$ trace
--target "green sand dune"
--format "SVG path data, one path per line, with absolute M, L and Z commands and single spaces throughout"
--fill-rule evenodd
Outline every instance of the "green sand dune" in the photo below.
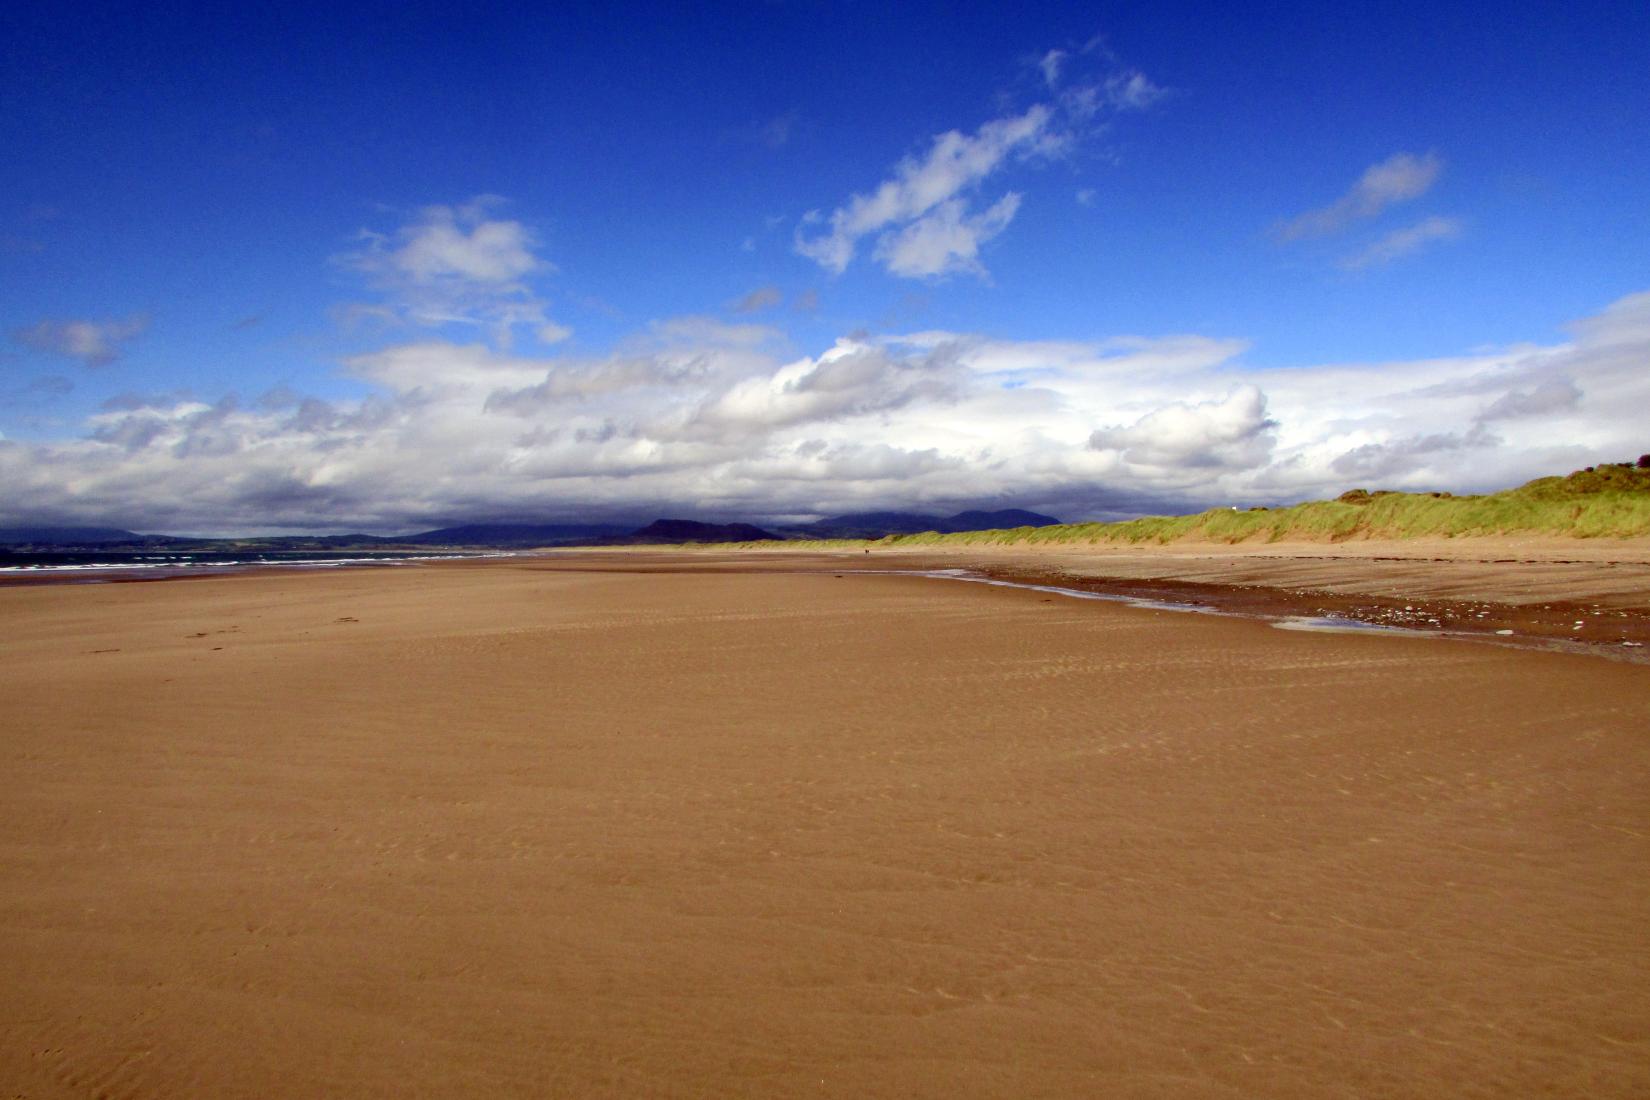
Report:
M 1650 536 L 1650 461 L 1639 467 L 1627 463 L 1596 466 L 1564 476 L 1540 478 L 1519 487 L 1481 496 L 1353 490 L 1334 500 L 1308 502 L 1286 507 L 1242 509 L 1219 508 L 1192 515 L 1147 517 L 1111 523 L 1085 523 L 941 534 L 932 532 L 888 537 L 872 542 L 860 540 L 823 540 L 784 543 L 788 547 L 806 547 L 1119 543 L 1126 544 L 1162 544 L 1185 541 L 1227 543 L 1295 540 L 1336 542 L 1354 539 L 1395 539 L 1505 535 L 1550 535 L 1583 538 L 1624 538 Z

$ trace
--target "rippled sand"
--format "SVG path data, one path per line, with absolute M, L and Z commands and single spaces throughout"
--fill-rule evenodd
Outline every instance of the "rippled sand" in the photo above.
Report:
M 880 575 L 588 572 L 560 559 L 115 585 L 0 589 L 0 975 L 0 1093 L 30 1097 L 297 1096 L 1646 1096 L 1650 1086 L 1650 674 L 1645 666 L 1428 639 L 1281 632 L 1256 622 L 1139 609 L 1005 588 Z

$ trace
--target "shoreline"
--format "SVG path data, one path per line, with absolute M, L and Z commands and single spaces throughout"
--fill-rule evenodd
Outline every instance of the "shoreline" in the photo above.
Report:
M 1599 656 L 1634 663 L 1650 663 L 1650 542 L 1576 546 L 1553 540 L 1480 539 L 1326 544 L 1302 543 L 1228 547 L 1194 543 L 1159 547 L 876 547 L 830 550 L 776 546 L 675 546 L 555 547 L 536 550 L 310 562 L 208 563 L 165 567 L 46 570 L 0 574 L 0 588 L 144 583 L 264 574 L 321 574 L 388 567 L 463 568 L 503 559 L 551 564 L 556 570 L 613 567 L 629 571 L 762 572 L 800 564 L 805 571 L 904 572 L 916 575 L 957 569 L 1011 584 L 1046 586 L 1126 601 L 1143 600 L 1265 621 L 1325 620 L 1412 631 L 1425 636 Z
M 229 576 L 256 570 L 321 572 L 333 569 L 366 568 L 380 566 L 422 565 L 434 562 L 494 559 L 515 556 L 516 552 L 475 550 L 443 553 L 386 552 L 376 556 L 346 557 L 296 557 L 292 560 L 256 558 L 190 562 L 158 561 L 146 564 L 118 562 L 0 567 L 0 588 L 37 585 L 125 583 L 187 579 L 217 576 Z
M 1314 544 L 1295 544 L 1230 554 L 1205 546 L 1174 553 L 1119 550 L 1060 552 L 1009 548 L 936 552 L 932 548 L 826 552 L 765 547 L 744 549 L 639 547 L 540 551 L 527 560 L 618 565 L 627 568 L 745 569 L 760 571 L 801 562 L 829 570 L 853 571 L 966 569 L 1001 581 L 1058 587 L 1127 599 L 1160 601 L 1264 620 L 1337 619 L 1423 632 L 1431 636 L 1594 655 L 1637 663 L 1650 663 L 1650 548 L 1595 548 L 1593 561 L 1576 557 L 1573 547 L 1539 550 L 1522 544 L 1520 557 L 1507 556 L 1511 546 L 1452 547 L 1458 556 L 1394 555 L 1390 544 L 1370 546 L 1367 552 L 1316 553 Z

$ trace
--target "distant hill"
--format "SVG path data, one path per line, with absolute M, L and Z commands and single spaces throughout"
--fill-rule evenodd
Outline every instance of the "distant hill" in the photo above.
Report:
M 998 511 L 965 511 L 949 517 L 900 512 L 881 512 L 859 513 L 828 517 L 794 529 L 797 535 L 809 538 L 880 538 L 887 535 L 910 534 L 929 532 L 950 533 L 1023 527 L 1041 527 L 1060 524 L 1055 517 L 1019 509 L 1007 509 Z
M 150 541 L 150 537 L 126 530 L 113 528 L 61 526 L 30 527 L 0 528 L 0 545 L 81 546 L 93 546 L 113 544 L 141 544 Z
M 795 528 L 797 533 L 816 538 L 826 537 L 875 538 L 888 533 L 915 533 L 938 529 L 935 525 L 944 522 L 940 517 L 902 512 L 867 512 L 828 517 Z
M 967 511 L 948 517 L 899 512 L 876 512 L 835 516 L 779 533 L 746 523 L 719 524 L 664 518 L 639 529 L 619 523 L 483 523 L 454 526 L 395 536 L 357 534 L 272 536 L 239 538 L 192 538 L 140 534 L 124 529 L 96 527 L 32 527 L 0 528 L 0 545 L 61 548 L 139 549 L 164 546 L 173 549 L 218 550 L 254 549 L 266 552 L 411 547 L 524 549 L 543 546 L 609 545 L 694 542 L 711 543 L 779 540 L 788 536 L 811 538 L 878 538 L 892 534 L 943 533 L 1059 524 L 1054 517 L 1017 509 L 995 511 Z
M 256 550 L 266 552 L 424 547 L 517 549 L 594 541 L 603 537 L 626 534 L 632 529 L 628 524 L 477 524 L 438 529 L 400 536 L 379 536 L 360 534 L 203 538 L 140 534 L 121 529 L 92 527 L 34 527 L 0 528 L 0 546 L 62 549 L 94 547 L 105 550 L 133 550 L 153 548 L 204 550 Z
M 473 524 L 438 529 L 386 540 L 408 545 L 427 546 L 483 546 L 505 548 L 519 548 L 567 543 L 625 534 L 631 529 L 626 524 Z
M 1055 517 L 1019 509 L 1006 509 L 995 511 L 964 511 L 946 519 L 946 530 L 955 532 L 978 530 L 1003 529 L 1018 527 L 1040 527 L 1058 525 L 1062 522 Z
M 629 543 L 726 543 L 777 540 L 780 536 L 755 526 L 743 523 L 715 524 L 676 519 L 660 519 L 620 539 L 603 541 L 615 541 Z

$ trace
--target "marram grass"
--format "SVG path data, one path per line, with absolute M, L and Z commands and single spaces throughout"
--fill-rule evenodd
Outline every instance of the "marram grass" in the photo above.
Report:
M 1565 476 L 1538 479 L 1517 488 L 1480 496 L 1354 490 L 1335 500 L 1247 510 L 1213 509 L 1195 515 L 1146 517 L 1111 523 L 1087 523 L 942 534 L 934 532 L 889 536 L 879 540 L 815 540 L 786 542 L 788 548 L 827 548 L 885 546 L 1032 544 L 1163 544 L 1182 541 L 1223 543 L 1297 541 L 1337 542 L 1358 539 L 1400 539 L 1505 535 L 1549 535 L 1582 538 L 1625 538 L 1650 536 L 1650 469 L 1623 464 L 1594 467 Z

